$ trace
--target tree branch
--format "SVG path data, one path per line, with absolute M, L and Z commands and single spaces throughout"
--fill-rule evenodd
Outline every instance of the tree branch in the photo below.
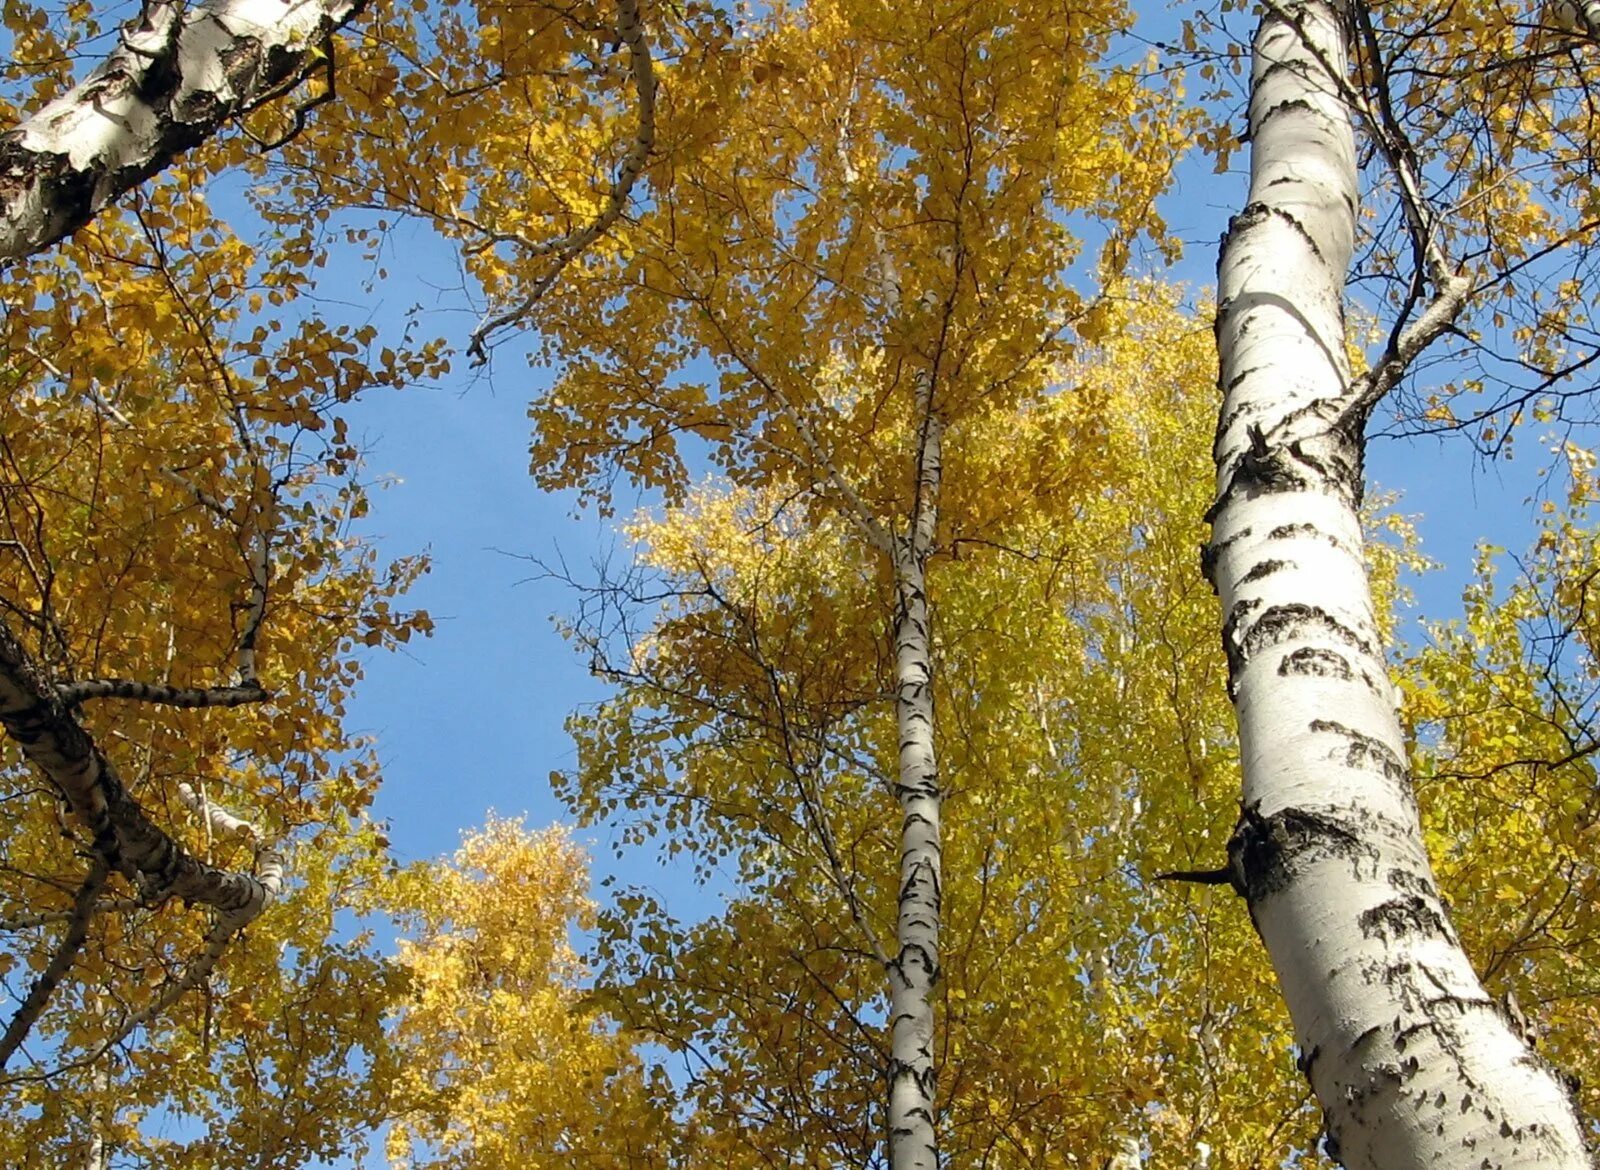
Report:
M 56 988 L 72 966 L 86 939 L 99 895 L 109 877 L 109 869 L 104 859 L 96 856 L 75 897 L 73 906 L 67 917 L 67 928 L 48 964 L 35 980 L 0 1038 L 0 1071 L 4 1068 L 31 1031 Z
M 155 824 L 128 791 L 113 763 L 104 755 L 44 673 L 5 623 L 0 622 L 0 724 L 19 745 L 28 760 L 41 771 L 92 835 L 94 853 L 110 868 L 130 879 L 147 905 L 174 897 L 212 907 L 226 919 L 241 925 L 257 916 L 277 891 L 269 879 L 222 869 L 199 861 Z
M 327 39 L 361 12 L 367 0 L 216 0 L 191 7 L 175 0 L 149 0 L 123 28 L 116 48 L 87 78 L 0 137 L 0 259 L 21 257 L 42 250 L 87 224 L 99 211 L 237 118 L 282 96 L 322 66 Z
M 56 694 L 67 705 L 76 705 L 91 699 L 114 698 L 182 708 L 229 708 L 268 700 L 272 696 L 257 682 L 253 681 L 232 686 L 203 688 L 181 687 L 143 682 L 122 678 L 103 678 L 75 682 L 57 687 Z
M 618 0 L 618 16 L 614 31 L 619 42 L 627 47 L 637 98 L 637 117 L 634 137 L 618 171 L 604 206 L 592 221 L 579 230 L 528 249 L 527 256 L 554 255 L 554 263 L 517 306 L 487 318 L 478 325 L 468 343 L 467 352 L 474 366 L 487 363 L 489 339 L 497 332 L 520 323 L 552 287 L 570 262 L 618 221 L 622 215 L 655 142 L 656 79 L 650 44 L 640 13 L 638 0 Z

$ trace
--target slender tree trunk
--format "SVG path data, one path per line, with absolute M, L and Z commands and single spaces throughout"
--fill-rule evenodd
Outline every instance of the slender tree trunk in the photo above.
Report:
M 941 787 L 936 756 L 931 625 L 925 573 L 935 534 L 941 480 L 942 422 L 931 407 L 932 386 L 925 382 L 919 393 L 916 492 L 907 533 L 894 539 L 896 607 L 893 623 L 897 731 L 899 738 L 899 778 L 896 790 L 902 816 L 896 958 L 890 966 L 891 1045 L 888 1125 L 891 1170 L 931 1170 L 939 1164 L 935 1116 L 936 1094 L 933 991 L 940 974 L 939 935 L 941 916 Z
M 74 232 L 117 197 L 153 175 L 237 117 L 289 92 L 311 73 L 334 68 L 332 34 L 359 14 L 367 0 L 217 0 L 191 6 L 172 0 L 148 0 L 137 17 L 119 30 L 117 48 L 84 80 L 0 137 L 0 259 L 29 255 Z
M 1261 22 L 1255 39 L 1250 110 L 1252 172 L 1249 198 L 1224 237 L 1219 273 L 1218 339 L 1223 400 L 1215 450 L 1219 486 L 1205 568 L 1221 596 L 1230 691 L 1236 707 L 1244 782 L 1243 813 L 1229 846 L 1230 868 L 1273 963 L 1295 1025 L 1303 1069 L 1324 1109 L 1328 1152 L 1352 1170 L 1449 1170 L 1589 1166 L 1569 1094 L 1482 988 L 1450 924 L 1425 852 L 1403 742 L 1365 573 L 1359 517 L 1365 411 L 1352 392 L 1341 305 L 1358 204 L 1351 123 L 1329 74 L 1344 75 L 1348 48 L 1345 4 L 1316 0 L 1279 0 Z
M 110 1087 L 110 1069 L 106 1060 L 103 1056 L 90 1072 L 90 1080 L 97 1096 L 91 1110 L 91 1117 L 82 1166 L 82 1170 L 111 1170 L 111 1147 L 106 1138 L 114 1112 L 109 1104 Z M 99 1015 L 99 995 L 93 997 L 96 1006 L 95 1015 Z

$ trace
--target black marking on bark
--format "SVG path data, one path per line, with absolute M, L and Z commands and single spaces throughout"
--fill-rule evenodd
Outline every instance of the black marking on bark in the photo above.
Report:
M 1249 538 L 1254 533 L 1250 527 L 1244 527 L 1220 542 L 1215 539 L 1201 546 L 1201 566 L 1204 577 L 1212 586 L 1214 594 L 1217 590 L 1215 576 L 1217 562 L 1224 553 L 1238 542 Z
M 1267 559 L 1259 562 L 1244 574 L 1237 583 L 1242 586 L 1264 579 L 1276 572 L 1297 567 L 1294 562 L 1280 559 Z
M 1347 659 L 1336 651 L 1318 647 L 1303 647 L 1292 652 L 1279 663 L 1278 672 L 1279 676 L 1300 675 L 1333 678 L 1348 682 L 1354 673 Z
M 1258 412 L 1258 408 L 1248 403 L 1242 403 L 1220 413 L 1213 435 L 1212 454 L 1214 461 L 1221 462 L 1224 454 L 1225 438 L 1241 417 Z M 1225 396 L 1230 394 L 1240 379 L 1257 370 L 1253 369 L 1245 371 L 1219 388 Z
M 1430 899 L 1439 904 L 1443 904 L 1436 887 L 1426 874 L 1394 866 L 1384 875 L 1392 888 L 1414 895 Z
M 1335 639 L 1347 643 L 1366 656 L 1374 656 L 1374 651 L 1367 639 L 1319 607 L 1298 603 L 1289 603 L 1265 608 L 1242 636 L 1236 635 L 1241 663 L 1267 648 L 1297 637 L 1305 637 L 1313 630 L 1323 631 Z M 1246 614 L 1230 614 L 1230 619 L 1237 617 L 1236 625 L 1241 625 Z
M 1257 804 L 1244 808 L 1228 844 L 1229 857 L 1243 892 L 1252 905 L 1288 887 L 1302 861 L 1330 856 L 1348 858 L 1353 864 L 1375 857 L 1375 849 L 1357 833 L 1336 819 L 1310 809 L 1286 808 L 1264 818 Z
M 1278 526 L 1269 532 L 1268 538 L 1274 540 L 1287 539 L 1298 536 L 1322 536 L 1327 539 L 1332 539 L 1321 532 L 1315 525 L 1308 522 L 1299 522 Z
M 1393 940 L 1413 935 L 1453 938 L 1453 934 L 1440 911 L 1426 899 L 1416 895 L 1403 895 L 1363 911 L 1357 922 L 1365 937 Z
M 1226 494 L 1231 494 L 1235 488 L 1246 485 L 1269 491 L 1304 490 L 1307 486 L 1306 477 L 1302 474 L 1292 447 L 1269 443 L 1266 434 L 1258 424 L 1250 424 L 1247 429 L 1249 447 L 1238 459 Z
M 1309 538 L 1321 540 L 1340 552 L 1351 554 L 1353 550 L 1349 549 L 1345 542 L 1338 537 L 1321 529 L 1311 522 L 1297 522 L 1278 526 L 1268 533 L 1268 540 L 1283 540 Z
M 1320 262 L 1322 254 L 1314 238 L 1297 217 L 1285 208 L 1256 201 L 1250 203 L 1229 221 L 1228 234 L 1229 238 L 1235 234 L 1263 224 L 1274 218 L 1281 220 L 1295 231 Z M 1280 112 L 1293 107 L 1310 108 L 1304 99 L 1292 99 L 1264 112 L 1262 122 Z
M 1405 782 L 1409 775 L 1405 762 L 1382 741 L 1337 722 L 1317 719 L 1312 721 L 1310 727 L 1313 732 L 1337 735 L 1347 741 L 1348 747 L 1344 762 L 1348 767 L 1379 772 L 1392 781 Z
M 1250 366 L 1236 373 L 1220 386 L 1225 396 L 1231 393 L 1248 378 L 1256 374 L 1271 371 L 1273 366 Z M 1241 404 L 1233 411 L 1222 417 L 1221 422 L 1222 427 L 1231 426 L 1232 422 L 1241 414 L 1247 410 L 1255 408 Z
M 1222 640 L 1228 667 L 1228 685 L 1230 697 L 1236 696 L 1239 677 L 1244 669 L 1251 652 L 1244 641 L 1248 634 L 1241 635 L 1240 630 L 1246 625 L 1251 614 L 1262 606 L 1261 599 L 1247 598 L 1235 602 L 1225 618 L 1222 631 Z
M 1266 204 L 1259 202 L 1248 203 L 1236 214 L 1231 216 L 1223 236 L 1223 252 L 1229 247 L 1231 237 L 1266 222 L 1272 216 L 1272 209 Z M 1217 319 L 1219 323 L 1230 311 L 1233 298 L 1230 298 L 1218 306 Z

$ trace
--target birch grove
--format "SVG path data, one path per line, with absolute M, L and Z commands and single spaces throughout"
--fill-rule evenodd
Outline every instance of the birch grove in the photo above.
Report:
M 1600 1073 L 1600 776 L 1600 475 L 1583 443 L 1600 335 L 1587 318 L 1600 225 L 1600 3 L 1264 0 L 1249 52 L 1212 38 L 1243 6 L 1194 6 L 1176 43 L 1142 41 L 1149 5 L 1110 0 L 797 0 L 792 4 L 304 0 L 151 1 L 115 28 L 87 9 L 18 1 L 0 15 L 10 38 L 0 168 L 0 586 L 0 1163 L 227 1169 L 359 1160 L 384 1126 L 395 1167 L 545 1167 L 1207 1170 L 1331 1160 L 1352 1170 L 1591 1166 Z M 482 814 L 451 860 L 402 864 L 374 810 L 381 752 L 345 716 L 370 654 L 433 632 L 429 615 L 399 608 L 428 558 L 381 559 L 361 533 L 374 497 L 354 399 L 408 386 L 455 387 L 465 366 L 529 399 L 531 478 L 619 523 L 632 566 L 591 579 L 559 567 L 580 611 L 558 627 L 607 690 L 544 764 L 570 816 L 618 853 L 591 901 L 581 839 Z M 1426 555 L 1412 521 L 1363 497 L 1370 430 L 1464 433 L 1491 460 L 1536 443 L 1551 456 L 1527 553 L 1479 551 L 1457 623 L 1401 616 Z M 1222 240 L 1211 345 L 1211 294 L 1165 282 L 1193 225 L 1186 149 L 1198 141 L 1220 167 L 1247 144 L 1251 187 Z M 417 271 L 405 231 L 434 232 L 455 253 L 461 287 Z M 428 808 L 477 818 L 476 790 L 429 779 Z M 1224 123 L 1229 68 L 1249 60 L 1245 132 Z M 448 313 L 386 311 L 418 286 Z

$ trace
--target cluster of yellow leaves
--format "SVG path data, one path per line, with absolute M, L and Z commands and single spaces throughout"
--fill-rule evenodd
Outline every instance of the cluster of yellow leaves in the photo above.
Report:
M 416 217 L 461 243 L 464 266 L 492 305 L 503 303 L 552 270 L 552 243 L 586 226 L 605 202 L 637 121 L 629 58 L 612 40 L 616 11 L 612 3 L 509 3 L 504 0 L 418 1 L 375 7 L 337 56 L 338 98 L 277 155 L 277 164 L 256 190 L 264 215 L 290 233 L 323 223 L 336 210 L 359 212 L 341 221 L 347 242 L 362 245 L 380 280 L 386 273 L 384 242 L 395 217 Z M 647 32 L 653 41 L 669 40 L 680 21 L 712 40 L 718 34 L 708 6 L 696 1 L 676 9 L 646 12 Z
M 1534 547 L 1515 562 L 1516 576 L 1508 585 L 1496 581 L 1507 565 L 1502 551 L 1485 546 L 1459 621 L 1430 624 L 1426 645 L 1408 655 L 1403 667 L 1404 710 L 1416 740 L 1415 764 L 1429 842 L 1463 937 L 1492 993 L 1512 993 L 1541 1038 L 1540 1048 L 1582 1083 L 1581 1107 L 1590 1118 L 1600 1111 L 1600 1070 L 1592 1040 L 1600 1020 L 1600 873 L 1594 862 L 1600 829 L 1595 763 L 1600 671 L 1596 664 L 1594 583 L 1600 571 L 1600 539 L 1591 512 L 1597 496 L 1591 453 L 1569 445 L 1560 450 L 1567 471 L 1565 499 L 1548 500 Z
M 1169 100 L 1144 87 L 1139 68 L 1112 69 L 1096 61 L 1127 12 L 1102 0 L 1070 6 L 923 3 L 911 6 L 851 1 L 778 8 L 740 29 L 732 49 L 664 77 L 662 142 L 650 176 L 651 203 L 542 307 L 543 359 L 565 363 L 554 390 L 534 404 L 534 474 L 543 485 L 581 485 L 604 498 L 618 475 L 681 499 L 702 459 L 747 486 L 785 476 L 804 488 L 830 477 L 848 480 L 869 508 L 893 516 L 908 486 L 902 457 L 884 460 L 876 437 L 907 425 L 915 377 L 929 372 L 941 414 L 949 424 L 1036 396 L 1049 366 L 1066 352 L 1074 327 L 1092 333 L 1095 319 L 1068 277 L 1080 247 L 1062 224 L 1075 214 L 1108 226 L 1102 270 L 1112 271 L 1140 232 L 1170 244 L 1149 209 L 1183 140 Z
M 666 1166 L 669 1088 L 660 1072 L 646 1073 L 629 1040 L 617 1035 L 577 990 L 583 970 L 569 938 L 573 930 L 593 928 L 585 856 L 560 829 L 530 834 L 519 821 L 491 818 L 483 829 L 468 835 L 450 862 L 416 864 L 400 871 L 385 884 L 378 899 L 406 929 L 397 957 L 410 982 L 393 1036 L 404 1057 L 387 1148 L 395 1165 L 482 1170 L 553 1170 L 578 1165 L 621 1170 Z

